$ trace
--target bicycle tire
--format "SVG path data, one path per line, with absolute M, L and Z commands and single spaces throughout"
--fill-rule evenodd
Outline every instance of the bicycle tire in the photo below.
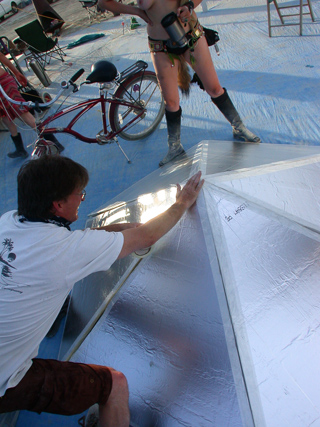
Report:
M 142 139 L 153 133 L 160 123 L 164 114 L 165 107 L 164 100 L 157 81 L 156 74 L 150 71 L 141 71 L 128 78 L 117 90 L 114 94 L 114 98 L 132 103 L 132 100 L 128 94 L 135 99 L 138 104 L 148 108 L 141 119 L 134 122 L 129 127 L 118 134 L 124 139 L 132 141 Z M 110 105 L 109 112 L 109 122 L 111 127 L 114 132 L 118 132 L 122 127 L 136 116 L 136 114 L 132 107 L 125 105 L 116 103 Z

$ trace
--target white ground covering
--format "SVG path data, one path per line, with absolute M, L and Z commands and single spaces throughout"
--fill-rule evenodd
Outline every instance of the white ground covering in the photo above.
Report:
M 219 32 L 221 40 L 219 43 L 221 55 L 217 56 L 213 47 L 211 52 L 222 85 L 227 88 L 245 123 L 255 132 L 261 136 L 263 142 L 276 143 L 319 145 L 319 100 L 320 88 L 319 81 L 320 59 L 319 50 L 320 18 L 313 24 L 309 15 L 304 17 L 304 36 L 298 37 L 298 26 L 273 29 L 274 37 L 268 38 L 267 12 L 266 4 L 256 0 L 247 0 L 240 3 L 234 0 L 204 1 L 197 11 L 202 24 Z M 77 56 L 76 64 L 89 68 L 91 60 L 109 57 L 120 69 L 130 61 L 142 59 L 150 64 L 150 57 L 147 46 L 145 24 L 133 31 L 128 31 L 129 18 L 118 17 L 110 21 L 91 27 L 92 32 L 104 32 L 107 37 L 96 41 L 93 48 L 86 45 L 68 51 L 68 54 Z M 217 109 L 213 107 L 208 96 L 196 86 L 192 89 L 190 99 L 182 99 L 184 139 L 224 139 L 230 135 L 230 127 Z M 80 35 L 88 34 L 88 28 L 81 33 L 73 34 L 63 41 L 67 44 L 78 39 Z M 313 7 L 316 17 L 320 17 L 320 2 L 313 0 Z M 278 20 L 276 12 L 272 12 L 274 23 Z M 121 24 L 124 20 L 126 25 L 123 33 Z
M 320 145 L 320 103 L 319 99 L 320 85 L 320 0 L 312 2 L 317 21 L 312 24 L 310 17 L 305 17 L 304 36 L 298 37 L 298 27 L 286 27 L 274 30 L 275 37 L 268 38 L 267 12 L 266 3 L 256 0 L 224 0 L 220 1 L 204 1 L 197 11 L 202 24 L 219 31 L 221 39 L 219 43 L 221 55 L 217 56 L 213 47 L 211 52 L 222 85 L 226 87 L 247 126 L 261 137 L 263 143 L 306 145 Z M 313 277 L 319 262 L 313 262 L 309 271 L 302 270 L 304 284 L 308 282 L 306 278 L 311 278 L 302 299 L 296 299 L 295 276 L 289 275 L 290 282 L 284 293 L 275 294 L 280 304 L 270 313 L 268 302 L 275 289 L 266 282 L 260 294 L 262 304 L 250 312 L 248 330 L 254 340 L 254 361 L 248 359 L 248 369 L 259 366 L 261 375 L 251 379 L 253 385 L 260 384 L 264 405 L 256 401 L 253 405 L 260 410 L 258 417 L 276 420 L 275 426 L 290 424 L 294 426 L 319 425 L 319 410 L 315 403 L 319 401 L 316 378 L 319 372 L 317 367 L 313 370 L 309 368 L 317 358 L 317 353 L 305 351 L 304 344 L 317 339 L 318 325 L 312 324 L 312 319 L 317 317 L 319 302 L 316 296 L 317 280 Z M 89 170 L 91 177 L 88 200 L 82 207 L 81 219 L 76 226 L 82 228 L 87 214 L 157 168 L 158 162 L 165 152 L 166 131 L 164 121 L 158 130 L 145 141 L 135 143 L 127 142 L 122 143 L 133 162 L 132 166 L 128 166 L 116 147 L 89 147 L 83 143 L 76 143 L 66 137 L 61 137 L 61 142 L 66 145 L 65 154 L 84 164 Z M 70 76 L 82 66 L 88 71 L 92 62 L 104 58 L 113 61 L 120 70 L 138 59 L 144 59 L 152 67 L 147 46 L 145 24 L 133 31 L 128 31 L 129 18 L 118 17 L 61 38 L 60 45 L 65 46 L 86 34 L 103 32 L 105 37 L 71 50 L 67 50 L 68 58 L 65 64 L 52 65 L 47 71 L 53 83 L 47 90 L 54 94 L 57 89 L 57 82 Z M 189 99 L 182 99 L 181 104 L 183 110 L 182 137 L 186 149 L 203 140 L 232 140 L 230 126 L 211 102 L 209 97 L 195 86 Z M 0 133 L 0 155 L 3 160 L 0 175 L 3 184 L 1 190 L 1 213 L 16 207 L 15 193 L 16 173 L 20 164 L 7 158 L 6 154 L 12 147 L 7 133 Z M 310 234 L 289 227 L 285 233 L 288 238 L 283 244 L 290 248 L 293 241 L 301 246 L 301 257 L 311 250 L 315 261 L 319 258 L 319 241 Z M 281 399 L 286 399 L 300 387 L 305 387 L 306 393 L 290 403 L 289 417 L 275 406 L 269 397 L 281 392 Z M 272 384 L 265 379 L 267 357 L 271 359 L 270 369 L 275 370 L 279 368 L 290 377 L 290 388 L 282 387 L 281 381 Z M 282 317 L 288 325 L 298 326 L 285 336 L 279 336 L 276 342 L 271 338 L 280 325 L 273 320 Z M 236 258 L 237 254 L 246 254 L 243 245 L 229 247 L 235 267 L 245 260 Z M 274 227 L 276 215 L 271 218 L 262 216 L 261 227 L 254 230 L 263 233 L 265 227 Z M 263 242 L 271 247 L 279 246 L 279 236 L 276 232 Z M 262 328 L 269 327 L 269 338 L 257 334 L 254 328 L 258 319 Z M 33 132 L 22 129 L 24 141 L 30 144 L 34 139 Z M 247 298 L 249 310 L 253 293 L 241 294 L 241 287 L 237 290 L 240 299 Z M 239 333 L 247 333 L 246 326 L 242 323 L 241 312 L 237 312 L 239 323 Z M 298 369 L 292 362 L 295 352 L 301 350 Z M 315 296 L 313 304 L 306 305 L 306 298 L 310 293 Z M 221 226 L 221 235 L 224 240 L 224 233 L 233 233 L 230 228 Z M 271 257 L 264 269 L 272 270 L 275 264 Z M 91 87 L 76 96 L 88 96 L 95 88 Z M 281 305 L 283 294 L 289 295 L 288 306 Z M 289 310 L 293 307 L 297 310 L 297 316 L 291 316 Z M 84 121 L 82 125 L 85 130 L 92 121 Z M 283 258 L 281 263 L 294 262 L 294 258 L 287 260 Z M 272 255 L 280 259 L 283 247 L 279 247 L 280 254 Z M 251 261 L 261 268 L 257 257 Z M 248 237 L 247 228 L 239 231 Z M 293 340 L 285 342 L 289 335 Z M 245 215 L 253 212 L 247 209 Z M 122 21 L 126 24 L 123 32 Z

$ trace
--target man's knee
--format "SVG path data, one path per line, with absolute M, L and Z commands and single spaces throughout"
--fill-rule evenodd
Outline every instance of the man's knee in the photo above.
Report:
M 127 380 L 125 376 L 122 372 L 114 370 L 113 368 L 109 368 L 111 372 L 112 376 L 112 388 L 110 396 L 115 397 L 119 394 L 121 396 L 128 394 L 128 385 Z

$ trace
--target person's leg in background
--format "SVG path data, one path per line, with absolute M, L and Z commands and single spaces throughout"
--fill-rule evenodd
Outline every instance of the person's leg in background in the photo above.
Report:
M 178 60 L 174 59 L 174 66 L 167 53 L 161 52 L 157 52 L 155 53 L 151 53 L 151 56 L 161 90 L 165 103 L 165 115 L 167 123 L 168 139 L 168 151 L 165 157 L 160 161 L 159 165 L 162 166 L 185 152 L 181 142 L 180 136 L 181 132 L 181 121 L 182 111 L 180 106 L 180 102 L 178 86 Z

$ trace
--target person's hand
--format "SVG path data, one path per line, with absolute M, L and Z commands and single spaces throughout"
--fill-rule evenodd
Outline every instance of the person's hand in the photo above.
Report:
M 181 188 L 180 184 L 177 184 L 177 188 L 176 201 L 177 203 L 181 203 L 185 205 L 187 209 L 193 205 L 197 198 L 202 187 L 204 183 L 203 178 L 201 181 L 201 170 L 199 172 L 192 176 L 187 182 L 183 188 Z
M 28 82 L 25 76 L 19 72 L 15 74 L 15 76 L 20 84 L 22 85 L 20 86 L 26 87 L 28 83 Z
M 191 17 L 191 14 L 189 10 L 188 6 L 182 6 L 177 9 L 177 15 L 180 20 L 183 23 L 181 24 L 185 24 L 189 22 Z

